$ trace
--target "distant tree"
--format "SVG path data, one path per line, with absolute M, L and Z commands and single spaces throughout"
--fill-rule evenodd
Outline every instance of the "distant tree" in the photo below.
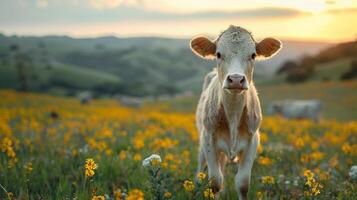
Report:
M 289 60 L 287 61 L 283 64 L 281 66 L 277 72 L 277 74 L 281 74 L 286 73 L 298 67 L 298 65 L 295 61 Z
M 15 57 L 15 67 L 17 71 L 19 82 L 20 84 L 19 89 L 22 91 L 28 91 L 29 85 L 29 74 L 30 58 L 26 55 L 19 52 L 18 52 Z
M 9 48 L 11 52 L 15 52 L 19 50 L 19 46 L 16 44 L 11 44 Z
M 13 55 L 12 57 L 15 69 L 16 69 L 19 82 L 19 90 L 23 91 L 27 91 L 29 87 L 29 70 L 28 68 L 30 64 L 31 60 L 28 56 L 20 52 L 20 49 L 18 45 L 16 44 L 11 44 L 10 47 L 11 54 Z
M 39 49 L 40 55 L 40 61 L 45 67 L 46 65 L 46 69 L 51 69 L 52 67 L 48 57 L 49 57 L 46 43 L 42 41 L 39 41 L 37 44 L 37 48 Z
M 357 60 L 353 60 L 351 63 L 350 68 L 348 71 L 343 74 L 342 75 L 340 78 L 342 80 L 348 80 L 357 78 Z
M 301 60 L 301 63 L 296 67 L 289 71 L 287 77 L 286 76 L 286 81 L 290 83 L 298 83 L 306 81 L 307 79 L 313 75 L 314 71 L 314 69 L 315 61 L 313 57 L 305 55 Z

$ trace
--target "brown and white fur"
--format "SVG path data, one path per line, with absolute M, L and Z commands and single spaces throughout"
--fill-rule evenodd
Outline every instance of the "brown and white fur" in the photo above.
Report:
M 253 72 L 255 57 L 268 58 L 278 52 L 281 47 L 281 41 L 271 38 L 267 38 L 258 43 L 253 38 L 250 32 L 240 27 L 235 26 L 231 26 L 221 34 L 214 42 L 205 37 L 197 37 L 191 40 L 191 48 L 199 57 L 216 59 L 217 63 L 217 67 L 205 77 L 202 93 L 197 107 L 196 118 L 197 127 L 200 135 L 200 140 L 198 164 L 198 172 L 203 171 L 205 164 L 207 164 L 209 177 L 212 182 L 212 188 L 215 194 L 217 200 L 219 193 L 223 186 L 223 173 L 227 158 L 232 160 L 238 156 L 238 172 L 235 177 L 236 188 L 239 195 L 239 199 L 247 199 L 247 195 L 249 190 L 251 171 L 259 142 L 259 129 L 262 118 L 260 103 L 256 90 L 253 83 Z

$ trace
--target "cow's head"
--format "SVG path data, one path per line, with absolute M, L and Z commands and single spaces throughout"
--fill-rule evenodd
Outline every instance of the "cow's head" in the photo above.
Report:
M 264 39 L 258 43 L 254 40 L 250 32 L 243 28 L 231 25 L 228 29 L 221 33 L 219 37 L 214 41 L 209 40 L 207 37 L 197 37 L 191 40 L 190 46 L 194 53 L 201 57 L 208 59 L 216 59 L 217 63 L 217 69 L 219 78 L 222 88 L 234 92 L 241 92 L 248 89 L 252 81 L 254 64 L 256 58 L 270 58 L 279 51 L 282 45 L 279 40 L 272 38 L 268 38 Z

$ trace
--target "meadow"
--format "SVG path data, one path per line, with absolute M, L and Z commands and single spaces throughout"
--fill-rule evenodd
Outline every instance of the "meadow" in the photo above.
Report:
M 198 136 L 195 126 L 193 112 L 179 112 L 167 108 L 166 104 L 148 105 L 138 109 L 124 107 L 114 100 L 95 100 L 87 105 L 81 105 L 76 98 L 53 97 L 48 95 L 16 92 L 11 90 L 0 90 L 0 199 L 126 199 L 130 200 L 155 199 L 212 199 L 212 192 L 205 172 L 200 173 L 199 177 L 195 178 Z M 343 121 L 327 119 L 317 123 L 305 120 L 291 121 L 272 116 L 265 116 L 261 130 L 261 145 L 253 168 L 251 187 L 249 194 L 250 199 L 357 199 L 357 182 L 349 177 L 350 167 L 357 164 L 357 121 L 353 121 L 353 117 Z M 238 199 L 234 189 L 233 178 L 236 171 L 236 163 L 229 163 L 226 172 L 225 186 L 221 199 Z M 142 166 L 142 161 L 152 154 L 158 154 L 162 160 L 154 159 Z

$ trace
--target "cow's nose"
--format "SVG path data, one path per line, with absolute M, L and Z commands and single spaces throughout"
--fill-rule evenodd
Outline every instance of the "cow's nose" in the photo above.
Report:
M 245 83 L 246 80 L 244 75 L 234 74 L 230 75 L 227 76 L 228 88 L 231 89 L 244 89 L 243 87 Z

